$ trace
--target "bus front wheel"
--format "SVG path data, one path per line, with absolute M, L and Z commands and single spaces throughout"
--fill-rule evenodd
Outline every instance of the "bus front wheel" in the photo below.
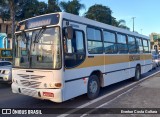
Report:
M 98 97 L 100 90 L 100 82 L 97 76 L 95 75 L 91 75 L 89 78 L 88 84 L 87 95 L 89 99 L 94 99 Z

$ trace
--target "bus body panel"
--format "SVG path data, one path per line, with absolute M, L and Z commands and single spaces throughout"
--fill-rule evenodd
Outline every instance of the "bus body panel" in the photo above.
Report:
M 90 54 L 88 51 L 87 28 L 88 27 L 95 27 L 101 30 L 101 34 L 104 30 L 116 31 L 114 32 L 122 33 L 126 35 L 132 35 L 132 36 L 144 38 L 149 40 L 149 38 L 143 35 L 142 35 L 122 29 L 105 24 L 77 16 L 71 14 L 65 13 L 59 13 L 60 15 L 59 23 L 56 26 L 60 26 L 61 36 L 61 40 L 62 68 L 59 70 L 54 70 L 32 69 L 27 69 L 13 68 L 12 72 L 13 78 L 12 91 L 15 93 L 20 93 L 26 95 L 32 96 L 37 98 L 50 100 L 54 102 L 62 102 L 78 96 L 87 93 L 88 83 L 89 78 L 93 72 L 98 71 L 102 74 L 102 78 L 100 78 L 101 87 L 103 87 L 122 81 L 130 78 L 135 76 L 136 65 L 141 65 L 141 74 L 145 73 L 151 69 L 152 58 L 150 53 L 144 54 L 139 53 L 133 54 L 129 53 L 121 54 L 118 53 L 114 54 L 105 54 L 104 50 L 102 54 Z M 74 30 L 78 30 L 83 32 L 84 36 L 85 48 L 86 56 L 83 62 L 80 64 L 71 68 L 67 68 L 65 65 L 65 59 L 64 44 L 64 40 L 63 29 L 68 26 L 72 26 Z M 29 86 L 24 86 L 21 81 L 25 79 L 21 76 L 27 76 L 31 77 L 35 75 L 36 76 L 45 76 L 37 81 L 42 83 L 38 88 L 34 88 Z M 43 95 L 43 92 L 49 92 L 50 96 L 53 92 L 53 97 L 47 97 Z M 61 83 L 62 87 L 56 87 L 55 84 L 57 83 Z M 36 83 L 34 79 L 27 79 L 26 82 L 34 81 Z M 28 70 L 34 72 L 25 72 Z M 19 92 L 19 88 L 21 91 L 23 92 Z M 103 43 L 103 37 L 102 40 Z M 22 74 L 20 75 L 17 74 Z

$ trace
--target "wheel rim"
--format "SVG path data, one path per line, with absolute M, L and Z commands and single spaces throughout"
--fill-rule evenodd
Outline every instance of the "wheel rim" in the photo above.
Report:
M 93 94 L 97 92 L 98 85 L 96 81 L 92 81 L 90 84 L 90 92 Z

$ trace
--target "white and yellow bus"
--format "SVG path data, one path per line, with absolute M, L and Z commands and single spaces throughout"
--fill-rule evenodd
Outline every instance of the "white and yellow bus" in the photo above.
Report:
M 12 92 L 30 96 L 37 98 L 43 99 L 50 100 L 54 102 L 62 102 L 83 94 L 87 94 L 87 96 L 91 99 L 97 98 L 100 91 L 100 87 L 104 87 L 127 79 L 132 78 L 137 81 L 141 78 L 141 74 L 148 72 L 152 67 L 152 57 L 150 53 L 150 44 L 149 37 L 142 35 L 123 29 L 115 27 L 92 20 L 67 13 L 59 12 L 61 13 L 56 13 L 48 14 L 31 18 L 20 22 L 19 23 L 16 29 L 15 36 L 16 36 L 14 54 L 15 56 L 13 62 L 14 65 L 12 71 L 12 75 L 13 80 L 12 87 Z

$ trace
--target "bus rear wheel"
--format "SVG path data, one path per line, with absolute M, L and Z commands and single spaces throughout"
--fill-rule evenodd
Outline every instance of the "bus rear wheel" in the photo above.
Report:
M 136 81 L 140 80 L 141 76 L 141 71 L 140 66 L 137 66 L 135 72 L 135 78 L 134 76 L 133 80 Z
M 98 97 L 100 90 L 100 82 L 97 76 L 95 75 L 91 75 L 89 78 L 88 84 L 87 95 L 89 99 L 94 99 Z

